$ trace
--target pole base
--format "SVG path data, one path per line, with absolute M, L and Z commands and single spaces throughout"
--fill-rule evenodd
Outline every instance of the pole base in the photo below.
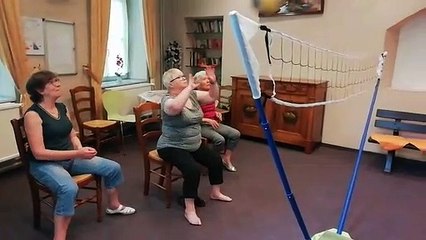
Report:
M 337 229 L 333 228 L 333 229 L 326 230 L 326 231 L 315 234 L 311 239 L 312 240 L 353 240 L 348 233 L 344 232 L 342 232 L 342 235 L 337 234 Z

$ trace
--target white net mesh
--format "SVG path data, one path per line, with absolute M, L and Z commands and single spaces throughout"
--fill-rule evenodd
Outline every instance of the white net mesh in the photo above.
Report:
M 238 26 L 241 30 L 244 47 L 247 51 L 247 57 L 251 66 L 253 77 L 256 81 L 250 83 L 252 89 L 253 97 L 256 99 L 260 97 L 262 92 L 271 92 L 271 100 L 278 104 L 294 107 L 308 107 L 343 101 L 373 88 L 375 81 L 381 73 L 381 69 L 376 69 L 378 62 L 377 57 L 370 57 L 360 58 L 347 55 L 330 50 L 318 47 L 308 42 L 303 41 L 284 33 L 269 28 L 253 21 L 234 11 L 229 14 L 236 15 L 238 19 Z M 319 84 L 317 86 L 326 87 L 327 96 L 318 102 L 302 103 L 293 102 L 290 95 L 285 101 L 276 98 L 275 85 L 275 81 L 283 81 L 289 84 L 296 83 Z M 261 69 L 258 60 L 266 55 L 266 64 L 261 64 L 267 68 L 267 77 L 273 82 L 272 89 L 260 89 L 259 77 Z M 256 34 L 267 35 L 263 49 L 256 48 L 252 48 L 250 41 Z M 259 50 L 256 53 L 253 49 Z M 378 65 L 381 68 L 382 62 Z

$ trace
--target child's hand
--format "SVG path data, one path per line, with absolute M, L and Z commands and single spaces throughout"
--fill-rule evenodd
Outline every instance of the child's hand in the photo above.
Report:
M 216 117 L 220 120 L 218 121 L 222 122 L 222 114 L 221 113 L 216 111 L 215 116 L 216 114 Z

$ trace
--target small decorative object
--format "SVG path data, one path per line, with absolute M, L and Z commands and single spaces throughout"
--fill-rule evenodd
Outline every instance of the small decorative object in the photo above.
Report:
M 168 46 L 166 50 L 165 62 L 165 66 L 166 70 L 170 69 L 171 68 L 180 68 L 181 66 L 181 55 L 182 49 L 178 43 L 179 42 L 174 41 L 173 42 L 169 42 Z
M 310 14 L 322 14 L 324 10 L 324 0 L 254 0 L 254 6 L 258 9 L 260 17 L 283 16 L 288 16 Z
M 115 73 L 116 76 L 120 78 L 121 78 L 123 73 L 124 61 L 122 57 L 118 54 L 116 57 L 116 61 L 117 71 Z

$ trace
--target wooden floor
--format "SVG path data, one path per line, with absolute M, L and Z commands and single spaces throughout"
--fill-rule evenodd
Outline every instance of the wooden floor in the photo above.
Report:
M 238 239 L 253 240 L 297 240 L 303 238 L 285 196 L 267 146 L 263 143 L 243 139 L 235 152 L 237 173 L 224 172 L 225 182 L 222 190 L 234 198 L 233 203 L 221 203 L 208 200 L 208 178 L 204 176 L 200 186 L 200 195 L 207 200 L 207 206 L 198 210 L 203 223 L 201 227 L 190 226 L 183 217 L 183 208 L 174 202 L 170 209 L 165 209 L 163 193 L 153 188 L 150 196 L 144 197 L 142 193 L 142 158 L 134 137 L 128 137 L 122 153 L 107 153 L 106 156 L 121 163 L 126 180 L 120 189 L 122 201 L 136 208 L 138 212 L 131 216 L 105 216 L 102 224 L 95 221 L 95 206 L 84 206 L 78 209 L 69 229 L 69 239 L 195 239 L 234 240 Z M 383 173 L 384 156 L 365 153 L 345 230 L 355 239 L 366 240 L 399 240 L 426 239 L 426 228 L 424 222 L 426 215 L 426 163 L 403 160 L 396 161 L 392 175 Z M 355 151 L 322 146 L 312 154 L 306 155 L 303 151 L 280 147 L 280 153 L 292 187 L 310 234 L 336 227 L 356 153 Z M 40 231 L 33 229 L 31 203 L 28 185 L 23 171 L 18 169 L 0 175 L 0 239 L 10 240 L 15 239 L 51 239 L 53 226 L 48 220 L 42 220 L 42 227 Z M 181 190 L 181 183 L 174 183 L 174 196 L 178 196 Z

